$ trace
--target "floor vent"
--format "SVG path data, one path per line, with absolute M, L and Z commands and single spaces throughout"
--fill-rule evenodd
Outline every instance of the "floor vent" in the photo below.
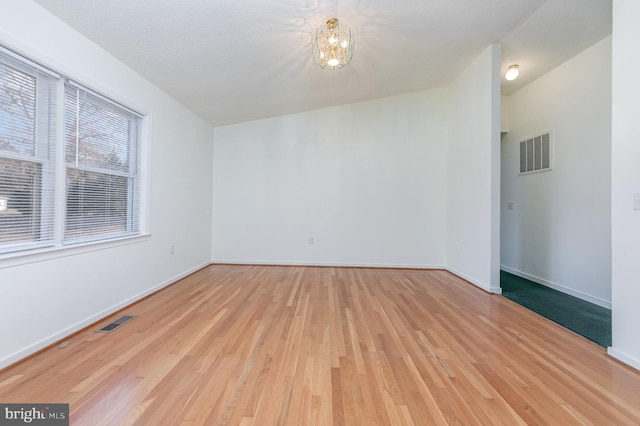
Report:
M 131 320 L 135 318 L 135 316 L 122 316 L 116 320 L 96 331 L 99 332 L 110 332 Z

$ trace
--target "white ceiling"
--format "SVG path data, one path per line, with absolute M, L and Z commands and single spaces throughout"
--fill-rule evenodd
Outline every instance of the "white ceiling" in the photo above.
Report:
M 502 81 L 502 93 L 508 95 L 611 33 L 611 0 L 259 0 L 35 0 L 41 5 L 79 31 L 215 126 L 327 107 L 410 92 L 447 86 L 490 44 L 501 41 L 503 48 L 502 73 L 514 62 L 520 65 L 521 77 L 513 82 Z M 336 17 L 353 31 L 357 47 L 352 62 L 341 70 L 322 70 L 314 64 L 311 55 L 311 34 L 330 17 Z

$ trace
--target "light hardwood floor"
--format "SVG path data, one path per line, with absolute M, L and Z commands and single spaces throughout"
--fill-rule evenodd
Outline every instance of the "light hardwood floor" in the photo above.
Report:
M 490 295 L 444 271 L 343 268 L 215 265 L 202 270 L 25 361 L 0 372 L 0 402 L 69 402 L 72 425 L 168 424 L 273 425 L 353 425 L 454 424 L 477 425 L 555 424 L 640 425 L 640 373 L 609 358 L 602 348 L 498 295 Z M 138 317 L 110 334 L 96 333 L 96 329 L 125 313 Z

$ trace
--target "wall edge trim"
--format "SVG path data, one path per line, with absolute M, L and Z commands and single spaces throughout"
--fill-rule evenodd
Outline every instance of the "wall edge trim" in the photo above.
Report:
M 570 288 L 544 279 L 503 265 L 499 267 L 504 271 L 525 279 L 561 292 L 610 310 L 612 309 L 611 301 L 607 301 L 603 299 Z
M 614 347 L 607 347 L 607 354 L 612 357 L 621 362 L 639 371 L 640 371 L 640 360 L 633 357 L 624 352 L 619 350 Z

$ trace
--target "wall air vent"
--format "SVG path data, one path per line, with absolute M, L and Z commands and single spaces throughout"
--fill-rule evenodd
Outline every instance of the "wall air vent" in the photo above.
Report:
M 529 138 L 520 142 L 520 169 L 519 167 L 520 174 L 543 171 L 547 170 L 551 170 L 551 133 L 549 132 Z
M 122 316 L 116 320 L 96 331 L 99 332 L 110 332 L 124 324 L 135 318 L 135 316 Z

